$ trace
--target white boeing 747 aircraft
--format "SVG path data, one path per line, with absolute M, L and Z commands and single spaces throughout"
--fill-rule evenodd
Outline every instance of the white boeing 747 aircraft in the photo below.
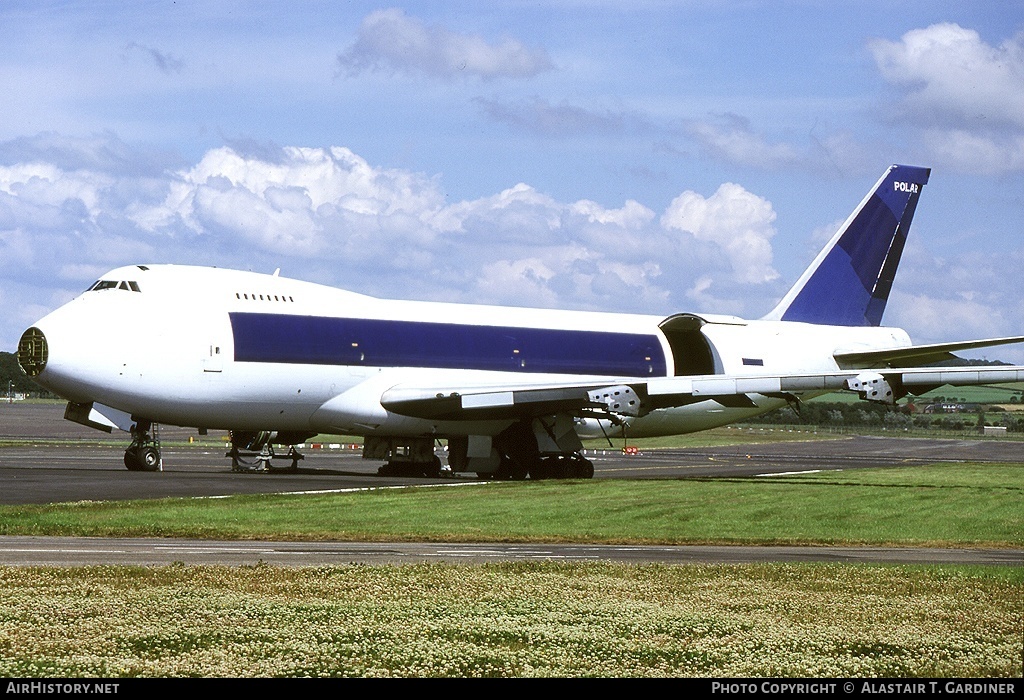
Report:
M 930 170 L 894 164 L 884 174 L 775 309 L 758 321 L 713 314 L 636 315 L 387 300 L 277 276 L 205 267 L 137 264 L 112 270 L 80 296 L 41 319 L 24 333 L 18 348 L 19 365 L 39 384 L 69 401 L 65 418 L 103 430 L 123 429 L 133 436 L 123 461 L 130 470 L 162 470 L 158 424 L 230 431 L 232 465 L 238 470 L 294 469 L 301 456 L 294 447 L 318 434 L 363 435 L 363 457 L 385 461 L 380 473 L 439 474 L 435 445 L 446 439 L 449 468 L 490 478 L 590 478 L 594 467 L 582 454 L 582 438 L 637 437 L 687 433 L 724 425 L 828 392 L 851 391 L 868 400 L 889 403 L 939 386 L 1024 382 L 1024 366 L 927 368 L 955 351 L 1024 341 L 1024 336 L 914 347 L 905 331 L 880 324 L 918 199 Z

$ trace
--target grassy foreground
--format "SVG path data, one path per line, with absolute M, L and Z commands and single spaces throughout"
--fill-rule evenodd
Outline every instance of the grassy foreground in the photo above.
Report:
M 1024 547 L 1024 465 L 936 465 L 922 467 L 821 473 L 768 478 L 645 481 L 616 480 L 513 482 L 428 488 L 386 489 L 349 493 L 243 496 L 219 499 L 168 499 L 132 502 L 84 502 L 52 505 L 0 507 L 0 534 L 204 537 L 238 539 L 420 540 L 447 541 L 547 541 L 623 543 L 866 544 L 907 546 Z
M 1007 567 L 903 566 L 800 564 L 676 566 L 543 562 L 477 565 L 338 566 L 313 568 L 168 566 L 164 567 L 0 568 L 0 675 L 11 677 L 252 677 L 299 676 L 375 677 L 1020 677 L 1024 671 L 1024 569 Z M 526 482 L 313 495 L 59 504 L 0 508 L 0 533 L 290 539 L 635 542 L 658 543 L 817 543 L 1019 547 L 1024 545 L 1024 465 L 941 465 L 735 480 Z
M 0 569 L 0 675 L 11 677 L 129 677 L 138 676 L 267 677 L 277 676 L 420 677 L 1009 677 L 1021 675 L 1021 570 L 820 565 L 694 566 L 528 563 L 473 566 L 431 565 L 297 569 L 281 567 L 198 567 L 42 569 Z

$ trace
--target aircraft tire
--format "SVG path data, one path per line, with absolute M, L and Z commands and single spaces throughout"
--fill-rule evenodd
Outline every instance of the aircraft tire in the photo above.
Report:
M 130 471 L 141 471 L 141 466 L 138 460 L 137 453 L 133 450 L 126 450 L 124 454 L 124 466 Z
M 553 457 L 545 457 L 543 458 L 538 458 L 535 462 L 529 469 L 528 475 L 531 480 L 542 480 L 546 479 L 557 478 L 554 467 Z
M 160 453 L 155 447 L 147 446 L 140 448 L 137 452 L 137 458 L 140 471 L 158 471 L 160 466 Z
M 576 465 L 576 478 L 591 479 L 594 475 L 594 466 L 592 462 L 584 458 L 582 458 Z
M 435 456 L 432 461 L 423 464 L 423 476 L 430 478 L 439 478 L 441 475 L 442 463 L 439 457 Z

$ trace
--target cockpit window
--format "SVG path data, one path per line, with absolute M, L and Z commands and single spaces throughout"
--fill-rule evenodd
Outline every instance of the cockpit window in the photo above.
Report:
M 87 291 L 96 291 L 108 289 L 118 289 L 135 292 L 141 292 L 141 290 L 136 282 L 132 281 L 99 280 L 92 285 Z

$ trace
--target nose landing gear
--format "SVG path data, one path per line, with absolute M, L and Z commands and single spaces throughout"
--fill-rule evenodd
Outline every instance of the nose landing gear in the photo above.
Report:
M 131 427 L 132 442 L 124 453 L 124 464 L 129 471 L 162 471 L 163 465 L 157 424 L 146 421 L 139 421 Z

